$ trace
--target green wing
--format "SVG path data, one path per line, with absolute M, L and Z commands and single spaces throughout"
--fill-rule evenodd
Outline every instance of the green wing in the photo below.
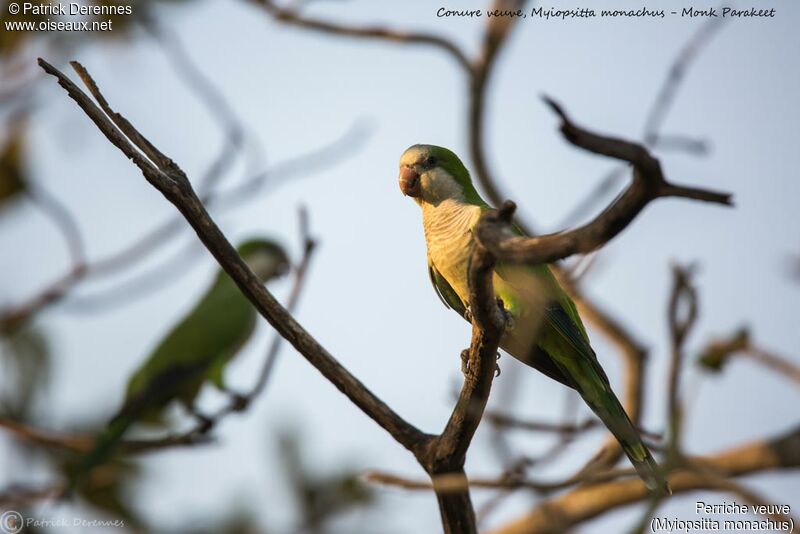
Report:
M 545 296 L 543 335 L 539 343 L 540 347 L 550 354 L 557 363 L 558 357 L 552 352 L 561 352 L 551 345 L 560 345 L 564 343 L 572 349 L 569 353 L 587 362 L 595 373 L 608 384 L 607 377 L 591 347 L 587 333 L 573 301 L 560 286 L 548 265 L 537 265 L 528 267 Z M 498 262 L 496 269 L 497 274 L 502 278 L 506 278 L 504 274 L 513 268 L 513 264 Z M 526 235 L 515 225 L 513 229 L 515 234 L 521 236 Z M 568 374 L 567 369 L 561 369 Z M 551 335 L 547 335 L 549 329 Z M 556 338 L 551 334 L 557 334 Z
M 429 259 L 428 266 L 428 271 L 431 282 L 438 297 L 447 308 L 451 308 L 464 317 L 466 309 L 465 305 L 455 291 L 446 280 L 438 271 Z
M 229 357 L 238 350 L 254 329 L 256 320 L 254 309 L 226 274 L 222 274 L 190 314 L 173 328 L 138 371 L 129 380 L 127 395 L 129 400 L 151 390 L 154 383 L 170 382 L 172 387 L 192 386 L 186 382 L 202 382 L 214 364 L 224 357 Z

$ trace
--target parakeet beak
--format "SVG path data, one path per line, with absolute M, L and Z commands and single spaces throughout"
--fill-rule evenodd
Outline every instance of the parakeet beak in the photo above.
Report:
M 404 195 L 416 198 L 421 195 L 421 189 L 420 176 L 411 166 L 402 166 L 400 170 L 399 181 L 400 189 Z

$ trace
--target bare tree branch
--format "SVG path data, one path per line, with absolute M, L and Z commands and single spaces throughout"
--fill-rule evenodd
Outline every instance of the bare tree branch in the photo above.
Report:
M 652 200 L 663 197 L 675 196 L 727 205 L 731 205 L 731 195 L 692 187 L 670 184 L 663 176 L 659 162 L 642 146 L 634 143 L 592 133 L 575 125 L 553 100 L 546 100 L 562 120 L 561 131 L 569 142 L 588 151 L 629 162 L 634 168 L 632 183 L 624 193 L 590 223 L 571 231 L 534 237 L 515 237 L 510 225 L 499 220 L 493 212 L 487 212 L 478 224 L 475 234 L 478 240 L 499 259 L 512 262 L 534 264 L 551 263 L 575 254 L 592 252 L 620 233 Z M 515 210 L 515 205 L 507 201 L 504 205 L 505 209 Z
M 727 338 L 715 339 L 708 343 L 700 354 L 699 363 L 710 371 L 720 372 L 727 362 L 734 357 L 743 357 L 760 364 L 773 371 L 785 378 L 800 384 L 800 367 L 789 359 L 759 346 L 752 341 L 749 331 L 745 328 L 741 328 Z

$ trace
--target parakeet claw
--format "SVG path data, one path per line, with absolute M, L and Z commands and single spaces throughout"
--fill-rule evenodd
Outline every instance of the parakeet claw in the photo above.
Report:
M 495 374 L 495 378 L 499 377 L 501 373 L 501 370 L 499 364 L 495 364 L 495 368 L 494 370 Z
M 469 349 L 465 349 L 461 351 L 461 370 L 462 374 L 466 375 L 469 369 Z

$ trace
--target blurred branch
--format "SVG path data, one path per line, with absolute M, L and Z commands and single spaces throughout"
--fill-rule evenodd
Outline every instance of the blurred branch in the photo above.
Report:
M 786 358 L 754 345 L 749 345 L 741 354 L 762 365 L 771 369 L 782 376 L 795 382 L 800 384 L 800 367 Z
M 684 80 L 689 69 L 726 20 L 722 18 L 709 18 L 695 33 L 679 52 L 669 69 L 666 77 L 645 120 L 643 141 L 647 145 L 651 145 L 657 142 L 661 130 L 668 114 L 672 108 L 679 89 Z
M 302 206 L 299 217 L 301 238 L 303 250 L 301 259 L 294 269 L 294 283 L 288 298 L 286 308 L 289 313 L 294 313 L 305 281 L 311 258 L 317 244 L 310 234 L 307 209 Z M 263 366 L 255 386 L 248 396 L 251 400 L 260 394 L 265 388 L 272 373 L 282 342 L 283 338 L 276 334 L 273 339 Z
M 219 124 L 224 134 L 224 141 L 217 155 L 199 181 L 198 189 L 200 198 L 205 201 L 217 183 L 223 177 L 242 148 L 244 140 L 244 130 L 241 119 L 237 116 L 228 101 L 205 74 L 200 70 L 173 31 L 165 31 L 150 15 L 142 18 L 143 26 L 160 45 L 171 62 L 175 71 L 185 82 L 186 87 L 198 97 Z
M 678 151 L 698 156 L 707 155 L 710 150 L 708 141 L 701 139 L 695 139 L 687 136 L 674 134 L 659 134 L 653 136 L 653 141 L 647 146 L 652 146 L 654 149 L 664 151 Z
M 665 197 L 679 197 L 731 206 L 731 195 L 692 187 L 675 185 L 667 182 L 662 173 L 660 163 L 641 145 L 619 139 L 596 134 L 575 125 L 554 101 L 547 99 L 548 103 L 562 120 L 561 131 L 569 142 L 588 151 L 629 162 L 634 167 L 632 184 L 617 199 L 592 221 L 583 226 L 573 230 L 534 237 L 515 237 L 509 224 L 497 218 L 494 211 L 487 212 L 478 224 L 475 232 L 477 239 L 499 259 L 517 263 L 538 264 L 551 263 L 574 254 L 587 253 L 597 249 L 620 233 L 651 201 Z M 507 200 L 503 207 L 513 211 L 517 206 Z
M 28 184 L 28 196 L 36 206 L 49 217 L 62 236 L 67 248 L 71 263 L 74 271 L 81 271 L 86 264 L 85 245 L 80 229 L 76 220 L 67 208 L 53 195 L 44 189 L 33 184 Z
M 532 511 L 494 530 L 491 534 L 538 534 L 563 532 L 581 523 L 622 507 L 644 501 L 651 496 L 640 480 L 630 479 L 580 487 L 540 504 Z M 786 434 L 766 441 L 757 441 L 703 458 L 702 463 L 726 478 L 735 477 L 775 470 L 797 469 L 800 465 L 800 426 Z M 674 494 L 684 493 L 696 490 L 719 490 L 718 480 L 689 466 L 670 473 L 668 480 Z
M 209 195 L 205 203 L 212 213 L 220 214 L 253 200 L 257 195 L 267 192 L 265 186 L 270 185 L 275 188 L 289 179 L 328 169 L 361 145 L 368 132 L 367 127 L 363 121 L 357 121 L 342 136 L 319 148 L 275 163 L 267 170 L 253 174 L 242 182 Z M 112 289 L 89 295 L 71 296 L 62 306 L 67 312 L 94 313 L 105 310 L 110 307 L 128 304 L 149 295 L 185 272 L 185 268 L 203 248 L 198 242 L 193 240 L 186 247 L 134 280 L 123 283 Z M 160 235 L 159 239 L 167 239 L 183 227 L 183 221 L 178 218 L 153 231 L 152 236 Z M 90 267 L 90 275 L 98 272 Z M 120 267 L 126 264 L 121 262 Z
M 423 490 L 428 491 L 438 488 L 453 492 L 462 490 L 466 488 L 496 490 L 509 490 L 524 489 L 532 491 L 538 494 L 548 494 L 580 484 L 593 484 L 606 482 L 618 479 L 622 477 L 632 477 L 637 474 L 632 467 L 622 469 L 613 469 L 552 482 L 532 480 L 517 475 L 503 476 L 495 478 L 460 478 L 447 475 L 436 477 L 431 481 L 418 480 L 381 471 L 370 471 L 364 474 L 364 478 L 367 482 L 410 490 Z
M 488 163 L 484 141 L 485 125 L 486 95 L 491 76 L 495 69 L 496 60 L 516 22 L 516 17 L 492 17 L 488 20 L 479 54 L 469 69 L 469 91 L 467 115 L 467 132 L 469 149 L 473 164 L 474 174 L 488 198 L 491 205 L 498 206 L 508 197 L 501 192 Z M 491 9 L 497 9 L 514 11 L 524 8 L 526 0 L 493 0 Z
M 151 143 L 126 119 L 112 109 L 87 71 L 77 61 L 71 64 L 98 103 L 99 107 L 67 77 L 53 66 L 40 59 L 38 64 L 49 74 L 53 76 L 105 136 L 139 168 L 147 181 L 178 209 L 203 243 L 260 314 L 322 374 L 368 416 L 384 429 L 399 443 L 409 450 L 432 477 L 444 475 L 465 478 L 463 469 L 466 453 L 487 402 L 495 367 L 495 357 L 500 338 L 505 328 L 505 321 L 495 300 L 492 284 L 494 260 L 479 244 L 474 247 L 469 265 L 470 301 L 473 318 L 472 340 L 468 355 L 469 367 L 459 399 L 441 435 L 435 436 L 426 435 L 402 418 L 351 374 L 294 319 L 259 281 L 246 265 L 212 219 L 181 168 Z M 457 492 L 436 488 L 445 531 L 455 533 L 476 532 L 475 519 L 468 490 Z
M 46 447 L 62 449 L 79 453 L 87 453 L 93 448 L 96 434 L 84 433 L 54 432 L 37 428 L 24 423 L 0 416 L 0 427 L 13 434 L 16 438 L 28 443 Z M 121 441 L 121 450 L 127 453 L 139 453 L 173 447 L 190 446 L 209 443 L 211 439 L 206 435 L 202 435 L 197 432 L 182 434 L 172 434 L 159 439 L 136 440 L 130 439 Z
M 159 225 L 132 243 L 120 250 L 97 260 L 72 265 L 69 271 L 48 285 L 37 294 L 22 303 L 0 310 L 0 331 L 13 329 L 49 305 L 60 302 L 81 282 L 115 274 L 132 267 L 148 257 L 186 226 L 182 218 L 174 218 Z M 227 210 L 252 200 L 258 192 L 263 192 L 265 184 L 269 182 L 276 185 L 291 177 L 325 168 L 338 161 L 347 153 L 343 148 L 352 148 L 354 140 L 362 139 L 366 132 L 362 122 L 358 122 L 341 137 L 318 149 L 275 163 L 269 170 L 255 174 L 242 183 L 207 196 L 207 204 L 217 212 Z M 75 298 L 65 304 L 68 310 L 90 312 L 103 309 L 122 302 L 126 296 L 132 300 L 145 296 L 173 277 L 181 274 L 182 269 L 174 268 L 177 264 L 190 258 L 189 253 L 181 252 L 157 266 L 148 274 L 134 281 L 98 295 Z
M 416 45 L 430 46 L 443 51 L 456 61 L 459 65 L 468 70 L 470 66 L 469 61 L 462 51 L 451 41 L 435 34 L 420 32 L 396 30 L 378 26 L 366 27 L 334 23 L 306 16 L 301 13 L 296 9 L 278 6 L 273 0 L 254 0 L 260 5 L 278 22 L 326 34 L 379 40 Z
M 671 454 L 679 454 L 680 450 L 679 436 L 682 424 L 683 414 L 679 387 L 680 375 L 684 368 L 684 346 L 686 338 L 696 322 L 698 314 L 698 301 L 697 292 L 691 282 L 692 271 L 691 267 L 685 268 L 675 265 L 673 269 L 673 286 L 669 302 L 668 317 L 670 337 L 671 357 L 667 380 L 667 405 L 668 413 L 667 420 L 670 430 L 669 434 Z
M 708 343 L 706 347 L 700 352 L 699 364 L 711 371 L 719 372 L 729 360 L 736 356 L 747 358 L 773 371 L 787 379 L 800 384 L 800 367 L 786 357 L 778 355 L 759 346 L 752 341 L 749 331 L 745 328 L 741 328 L 726 338 L 715 339 Z
M 487 421 L 496 426 L 508 429 L 517 429 L 538 432 L 552 433 L 570 437 L 584 433 L 590 430 L 599 428 L 604 429 L 605 427 L 599 419 L 587 419 L 581 422 L 573 424 L 567 423 L 555 423 L 539 421 L 523 420 L 499 412 L 489 411 L 486 414 Z M 638 430 L 642 436 L 655 440 L 660 440 L 663 435 L 640 428 Z

